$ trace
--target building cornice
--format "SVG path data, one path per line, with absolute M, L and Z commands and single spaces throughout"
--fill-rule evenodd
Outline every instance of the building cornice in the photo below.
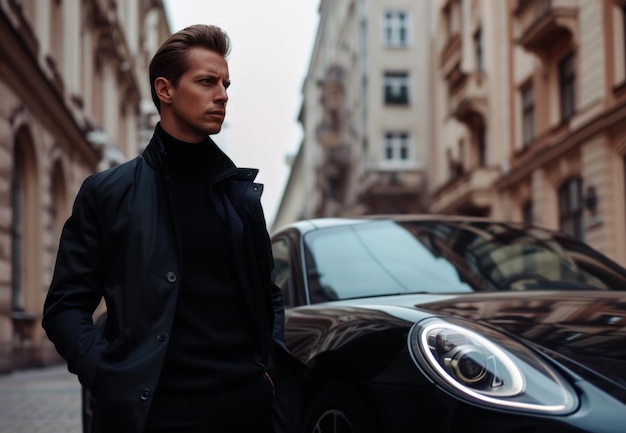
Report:
M 67 143 L 71 143 L 82 156 L 88 164 L 95 167 L 100 159 L 100 149 L 95 148 L 86 139 L 87 127 L 79 116 L 73 110 L 58 84 L 54 80 L 54 75 L 47 65 L 40 62 L 38 54 L 38 46 L 30 28 L 21 26 L 26 21 L 21 18 L 21 10 L 8 0 L 0 0 L 0 54 L 0 76 L 19 97 L 38 120 L 59 137 L 63 137 Z
M 553 144 L 542 149 L 532 155 L 532 161 L 522 160 L 512 168 L 507 174 L 503 175 L 497 184 L 498 190 L 504 190 L 521 181 L 532 173 L 537 167 L 541 167 L 553 160 L 559 157 L 588 140 L 592 137 L 600 133 L 608 131 L 626 118 L 626 101 L 622 101 L 599 115 L 591 119 L 579 128 L 557 139 Z

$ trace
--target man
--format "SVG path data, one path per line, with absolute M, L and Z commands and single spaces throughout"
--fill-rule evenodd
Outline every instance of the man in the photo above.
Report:
M 302 368 L 282 345 L 283 315 L 280 290 L 273 284 L 273 259 L 260 200 L 262 186 L 253 182 L 256 170 L 237 168 L 208 136 L 219 132 L 225 116 L 230 81 L 227 60 L 230 43 L 228 36 L 217 26 L 193 25 L 171 36 L 156 53 L 150 65 L 151 92 L 161 119 L 147 148 L 140 156 L 124 164 L 86 178 L 62 234 L 54 274 L 44 308 L 43 327 L 72 372 L 95 397 L 92 432 L 166 433 L 235 432 L 264 433 L 299 430 L 291 422 L 297 421 L 299 385 Z M 102 331 L 91 319 L 102 298 L 106 301 L 107 321 Z

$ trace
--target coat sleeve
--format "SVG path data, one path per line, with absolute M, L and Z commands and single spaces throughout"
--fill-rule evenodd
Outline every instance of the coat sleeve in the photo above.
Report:
M 101 215 L 94 186 L 94 177 L 89 177 L 83 183 L 76 197 L 71 215 L 65 224 L 62 232 L 53 276 L 44 305 L 42 325 L 59 354 L 67 361 L 69 371 L 78 375 L 80 382 L 86 387 L 91 388 L 103 352 L 107 346 L 107 342 L 93 322 L 93 314 L 103 297 L 102 280 L 103 247 L 102 246 Z
M 272 301 L 272 305 L 274 313 L 273 339 L 278 342 L 284 345 L 284 322 L 285 318 L 283 301 L 281 289 L 275 284 L 275 272 L 273 268 L 273 261 L 272 263 L 271 279 Z

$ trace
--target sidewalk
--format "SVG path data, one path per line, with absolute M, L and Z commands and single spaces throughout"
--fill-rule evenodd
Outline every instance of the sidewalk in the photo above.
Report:
M 76 377 L 68 372 L 64 365 L 40 369 L 20 371 L 5 375 L 0 375 L 0 433 L 82 433 L 81 417 L 80 386 Z

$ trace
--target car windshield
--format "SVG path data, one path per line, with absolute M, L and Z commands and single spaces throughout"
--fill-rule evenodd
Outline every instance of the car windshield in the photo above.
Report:
M 483 291 L 533 290 L 626 290 L 626 271 L 583 243 L 554 232 L 512 224 L 467 222 L 399 222 L 384 220 L 363 222 L 317 230 L 306 235 L 304 242 L 310 298 L 312 303 L 352 298 L 410 293 L 453 293 Z

